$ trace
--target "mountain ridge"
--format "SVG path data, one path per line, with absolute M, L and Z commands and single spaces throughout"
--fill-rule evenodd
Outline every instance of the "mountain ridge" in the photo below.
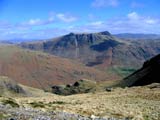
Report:
M 152 39 L 160 39 L 160 34 L 155 34 L 151 33 L 153 34 L 138 33 L 122 33 L 118 34 L 115 34 L 113 35 L 121 39 L 125 39 L 136 40 L 140 40 L 149 39 L 147 40 Z
M 113 72 L 122 78 L 127 75 L 125 75 L 125 74 L 129 75 L 127 70 L 125 72 L 126 68 L 133 69 L 137 70 L 136 69 L 140 68 L 143 63 L 143 62 L 160 53 L 160 48 L 159 50 L 160 42 L 159 40 L 146 41 L 148 40 L 134 41 L 128 41 L 121 39 L 117 38 L 107 31 L 103 31 L 105 32 L 93 33 L 71 33 L 57 38 L 35 43 L 23 43 L 18 45 L 22 47 L 23 48 L 25 48 L 33 50 L 41 51 L 52 54 L 57 56 L 76 60 L 80 62 L 81 62 L 87 66 L 94 67 L 101 70 L 109 72 Z M 118 74 L 121 73 L 123 74 Z

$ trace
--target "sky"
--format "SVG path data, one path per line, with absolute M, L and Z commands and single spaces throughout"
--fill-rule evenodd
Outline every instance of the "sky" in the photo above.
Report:
M 46 39 L 51 38 L 62 35 L 72 32 L 79 33 L 107 31 L 111 32 L 112 34 L 123 33 L 149 33 L 160 34 L 160 0 L 0 0 L 0 40 L 17 39 Z

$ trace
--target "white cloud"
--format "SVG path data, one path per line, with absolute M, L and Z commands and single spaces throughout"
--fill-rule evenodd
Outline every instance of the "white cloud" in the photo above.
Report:
M 153 25 L 158 24 L 158 23 L 160 20 L 159 19 L 150 17 L 142 16 L 135 12 L 132 12 L 127 15 L 127 16 L 130 21 L 131 22 L 135 22 L 133 23 L 144 25 L 144 24 L 148 25 L 152 24 Z
M 78 18 L 69 14 L 60 13 L 56 15 L 57 18 L 62 21 L 67 23 L 76 21 L 77 19 Z
M 158 24 L 158 19 L 147 18 L 145 21 L 147 24 Z
M 105 7 L 109 6 L 114 7 L 118 6 L 119 2 L 118 4 L 118 0 L 94 0 L 91 5 L 93 7 L 98 8 Z
M 27 24 L 32 25 L 37 25 L 41 24 L 42 21 L 39 19 L 32 19 L 28 21 Z
M 17 26 L 38 26 L 51 24 L 61 21 L 67 23 L 73 22 L 77 20 L 77 17 L 70 15 L 72 14 L 59 13 L 55 14 L 57 13 L 52 14 L 54 13 L 50 13 L 50 17 L 49 17 L 46 19 L 38 19 L 40 18 L 31 19 L 27 21 L 17 24 Z
M 22 25 L 27 26 L 29 25 L 30 26 L 34 26 L 43 25 L 50 24 L 54 22 L 54 17 L 52 16 L 48 18 L 49 19 L 43 20 L 38 18 L 34 19 L 31 19 L 28 21 L 20 23 L 21 24 L 18 24 L 24 26 Z
M 99 26 L 103 25 L 103 21 L 95 21 L 97 22 L 92 22 L 88 25 Z
M 132 12 L 127 15 L 130 20 L 136 20 L 140 18 L 140 17 L 136 12 Z
M 62 28 L 57 29 L 57 23 L 60 24 L 67 23 L 71 25 L 71 22 L 73 22 L 77 20 L 77 17 L 75 17 L 70 14 L 66 14 L 60 13 L 62 14 L 52 13 L 54 12 L 50 13 L 48 18 L 46 19 L 34 18 L 27 21 L 25 21 L 18 23 L 12 23 L 5 21 L 0 21 L 0 39 L 5 39 L 20 38 L 24 38 L 24 36 L 30 38 L 28 39 L 35 38 L 48 38 L 52 36 L 54 36 L 61 33 L 61 34 L 65 33 L 62 31 L 68 31 Z M 53 30 L 52 32 L 50 31 Z M 49 29 L 51 30 L 48 30 Z M 61 32 L 58 32 L 59 31 Z M 57 34 L 54 34 L 55 33 Z
M 120 17 L 116 18 L 113 18 L 109 20 L 105 21 L 96 21 L 89 23 L 85 25 L 79 26 L 75 26 L 70 29 L 70 31 L 83 32 L 95 32 L 108 30 L 109 31 L 112 33 L 127 33 L 125 32 L 132 33 L 151 33 L 160 34 L 160 18 L 149 17 L 147 16 L 143 16 L 135 12 L 130 12 L 132 13 L 129 13 L 125 16 Z

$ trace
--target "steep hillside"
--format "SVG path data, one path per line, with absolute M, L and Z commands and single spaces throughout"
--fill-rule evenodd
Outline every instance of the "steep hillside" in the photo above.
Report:
M 72 83 L 80 79 L 86 78 L 87 79 L 94 80 L 98 81 L 105 80 L 115 79 L 115 77 L 111 75 L 107 75 L 107 74 L 93 68 L 87 67 L 79 63 L 72 60 L 64 59 L 51 55 L 46 54 L 44 53 L 27 50 L 24 50 L 20 48 L 13 46 L 2 46 L 4 45 L 0 46 L 0 75 L 7 76 L 17 81 L 17 82 L 28 86 L 40 88 L 47 88 L 45 87 L 61 84 L 65 84 Z
M 123 86 L 140 86 L 147 85 L 153 83 L 160 83 L 160 54 L 156 56 L 149 60 L 144 63 L 143 67 L 129 76 L 124 79 L 122 83 Z
M 43 42 L 31 43 L 22 43 L 20 46 L 34 50 L 39 50 L 56 55 L 62 57 L 79 60 L 81 62 L 88 66 L 92 66 L 111 73 L 117 73 L 115 74 L 121 77 L 125 77 L 138 68 L 140 68 L 144 61 L 160 53 L 160 40 L 144 41 L 146 40 L 138 41 L 127 41 L 121 40 L 111 35 L 109 32 L 105 31 L 105 32 L 85 34 L 77 34 L 71 33 L 67 35 L 57 38 Z

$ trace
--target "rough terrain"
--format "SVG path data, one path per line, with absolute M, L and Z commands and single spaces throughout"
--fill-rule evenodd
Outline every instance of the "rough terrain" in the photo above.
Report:
M 113 91 L 107 92 L 102 92 L 94 93 L 82 94 L 67 96 L 60 96 L 47 93 L 45 93 L 42 91 L 36 91 L 36 93 L 40 95 L 36 97 L 20 97 L 10 98 L 0 97 L 1 104 L 0 109 L 0 114 L 1 118 L 7 117 L 11 118 L 12 117 L 14 118 L 22 116 L 23 117 L 28 117 L 32 119 L 30 120 L 35 120 L 36 117 L 42 117 L 38 120 L 49 120 L 58 115 L 59 117 L 68 116 L 68 117 L 72 116 L 74 120 L 78 119 L 79 118 L 84 118 L 82 117 L 81 116 L 85 116 L 84 119 L 88 118 L 89 119 L 98 117 L 107 119 L 110 120 L 107 118 L 116 118 L 114 119 L 109 119 L 112 120 L 159 120 L 160 118 L 160 89 L 159 84 L 153 84 L 151 85 L 142 87 L 124 88 L 126 89 L 118 88 L 111 90 Z M 4 102 L 8 100 L 12 100 L 14 103 L 18 104 L 17 108 L 16 105 L 11 102 Z M 3 106 L 2 104 L 7 104 L 7 103 L 12 105 L 8 105 Z M 13 105 L 14 107 L 7 109 Z M 77 116 L 78 115 L 82 115 L 77 117 Z M 59 120 L 58 117 L 56 118 Z M 41 119 L 44 118 L 46 119 Z

